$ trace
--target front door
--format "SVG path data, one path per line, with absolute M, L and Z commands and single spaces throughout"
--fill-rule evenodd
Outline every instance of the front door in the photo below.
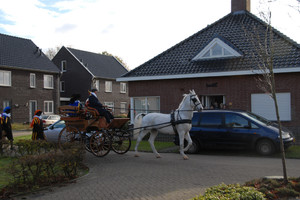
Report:
M 37 101 L 35 100 L 30 100 L 29 103 L 29 121 L 32 121 L 34 114 L 34 113 L 37 109 Z

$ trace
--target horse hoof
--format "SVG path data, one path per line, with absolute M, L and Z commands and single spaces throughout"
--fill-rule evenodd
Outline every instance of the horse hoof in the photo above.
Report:
M 156 154 L 156 158 L 160 158 L 162 157 L 158 154 L 157 156 Z
M 184 156 L 183 158 L 184 160 L 188 160 L 190 158 L 188 156 Z
M 139 154 L 135 154 L 134 157 L 139 157 Z

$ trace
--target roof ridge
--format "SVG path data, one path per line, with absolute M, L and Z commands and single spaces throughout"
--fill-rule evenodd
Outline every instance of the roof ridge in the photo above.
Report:
M 25 40 L 32 41 L 31 39 L 24 38 L 16 36 L 6 34 L 2 33 L 0 33 L 0 35 L 2 35 L 8 37 L 19 39 Z

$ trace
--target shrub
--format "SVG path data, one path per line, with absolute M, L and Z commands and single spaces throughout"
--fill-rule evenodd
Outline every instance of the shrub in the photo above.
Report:
M 16 143 L 15 157 L 14 155 L 12 164 L 8 167 L 7 171 L 13 178 L 9 185 L 4 189 L 7 191 L 13 189 L 14 192 L 28 190 L 55 183 L 61 182 L 72 179 L 78 176 L 78 168 L 82 165 L 84 149 L 81 145 L 71 145 L 67 148 L 63 150 L 58 148 L 57 144 L 41 141 L 21 140 Z
M 252 187 L 241 186 L 238 184 L 233 184 L 227 185 L 223 183 L 219 185 L 211 187 L 206 190 L 204 195 L 201 195 L 198 197 L 193 198 L 193 200 L 261 200 L 265 199 L 263 194 Z

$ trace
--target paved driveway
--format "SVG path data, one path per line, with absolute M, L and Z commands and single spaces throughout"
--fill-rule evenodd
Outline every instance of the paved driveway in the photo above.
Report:
M 179 154 L 171 153 L 162 153 L 162 158 L 156 159 L 152 153 L 141 153 L 141 156 L 137 158 L 133 156 L 133 152 L 129 152 L 124 155 L 118 155 L 111 151 L 105 158 L 98 158 L 87 152 L 86 162 L 90 168 L 89 174 L 78 179 L 76 183 L 69 184 L 62 187 L 57 187 L 32 194 L 17 197 L 14 199 L 28 199 L 57 200 L 66 199 L 79 200 L 84 199 L 88 200 L 97 199 L 103 199 L 108 200 L 112 199 L 133 200 L 178 200 L 189 199 L 205 191 L 205 188 L 222 183 L 242 183 L 255 178 L 267 176 L 282 175 L 282 168 L 281 159 L 256 157 L 251 157 L 207 155 L 189 155 L 190 160 L 183 160 Z M 294 159 L 287 159 L 287 166 L 288 176 L 300 177 L 300 160 Z

